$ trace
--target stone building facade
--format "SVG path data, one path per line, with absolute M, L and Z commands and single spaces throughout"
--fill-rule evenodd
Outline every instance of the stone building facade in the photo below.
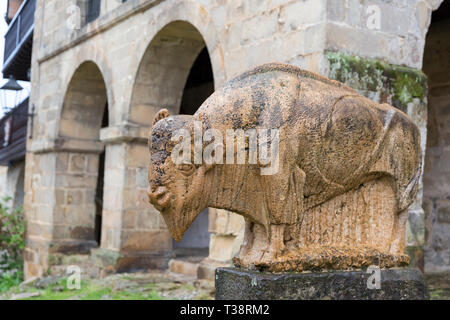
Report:
M 255 66 L 273 61 L 284 62 L 345 82 L 373 100 L 390 103 L 408 113 L 421 129 L 423 155 L 427 158 L 424 183 L 410 212 L 408 226 L 408 247 L 414 263 L 431 271 L 449 270 L 450 162 L 448 55 L 449 28 L 430 26 L 433 11 L 437 11 L 443 0 L 130 0 L 126 1 L 104 0 L 98 18 L 85 24 L 87 2 L 83 0 L 37 0 L 31 78 L 32 83 L 31 102 L 36 108 L 32 139 L 28 139 L 25 174 L 25 209 L 28 223 L 24 273 L 29 277 L 44 273 L 61 255 L 90 252 L 94 263 L 112 271 L 165 268 L 182 245 L 174 244 L 161 216 L 147 202 L 147 167 L 149 160 L 147 139 L 154 114 L 163 106 L 173 113 L 194 113 L 206 97 L 231 78 Z M 185 249 L 201 248 L 195 237 L 205 232 L 209 255 L 200 262 L 199 275 L 209 278 L 215 266 L 228 264 L 242 242 L 243 219 L 230 212 L 210 209 L 193 228 L 198 228 L 186 242 Z M 430 91 L 427 86 L 427 78 L 421 68 L 430 76 Z M 446 14 L 439 22 L 448 26 Z

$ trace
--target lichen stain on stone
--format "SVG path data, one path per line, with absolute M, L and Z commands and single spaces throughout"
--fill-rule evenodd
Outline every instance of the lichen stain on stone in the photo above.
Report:
M 392 100 L 392 104 L 403 111 L 406 111 L 408 103 L 412 102 L 416 98 L 423 101 L 427 95 L 427 77 L 422 71 L 402 66 L 396 66 L 376 59 L 364 58 L 353 56 L 343 53 L 331 52 L 327 52 L 326 56 L 330 64 L 330 78 L 337 80 L 346 84 L 363 94 L 368 91 L 379 93 L 382 96 L 390 96 Z

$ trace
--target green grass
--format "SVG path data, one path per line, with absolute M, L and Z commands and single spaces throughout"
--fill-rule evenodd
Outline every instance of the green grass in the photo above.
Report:
M 433 300 L 450 300 L 450 289 L 446 288 L 442 289 L 430 289 L 430 299 Z
M 28 298 L 22 300 L 64 300 L 72 298 L 83 300 L 99 300 L 106 296 L 114 300 L 160 300 L 164 299 L 159 293 L 154 290 L 154 285 L 152 284 L 145 287 L 138 291 L 136 289 L 122 290 L 115 291 L 109 287 L 105 287 L 95 284 L 91 281 L 82 281 L 80 290 L 72 290 L 67 288 L 65 277 L 56 284 L 50 286 L 43 290 L 41 290 L 34 288 L 28 288 L 25 292 L 39 292 L 40 296 Z M 8 292 L 12 295 L 21 292 L 18 287 L 14 287 Z

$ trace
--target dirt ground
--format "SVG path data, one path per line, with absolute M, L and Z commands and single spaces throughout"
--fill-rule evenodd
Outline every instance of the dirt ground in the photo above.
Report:
M 425 275 L 425 279 L 428 285 L 430 293 L 430 300 L 450 300 L 450 273 L 445 273 L 443 274 L 429 274 Z
M 153 271 L 146 273 L 118 274 L 108 276 L 101 279 L 94 279 L 84 278 L 81 282 L 80 288 L 69 289 L 73 283 L 69 278 L 52 276 L 40 279 L 35 279 L 32 281 L 13 288 L 0 296 L 0 300 L 210 300 L 214 298 L 215 291 L 213 282 L 207 281 L 201 281 L 188 277 L 166 272 Z
M 125 300 L 210 300 L 214 299 L 215 290 L 213 281 L 200 280 L 190 277 L 168 272 L 154 271 L 143 273 L 115 274 L 99 279 L 93 279 L 86 277 L 82 279 L 79 289 L 69 289 L 70 278 L 58 276 L 51 276 L 26 282 L 0 295 L 0 300 Z M 450 274 L 436 274 L 425 276 L 430 292 L 430 300 L 450 300 Z

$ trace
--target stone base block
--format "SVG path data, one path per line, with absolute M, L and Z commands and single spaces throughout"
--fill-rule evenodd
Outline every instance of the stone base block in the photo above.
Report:
M 200 279 L 205 280 L 214 281 L 216 269 L 220 267 L 229 267 L 231 264 L 231 262 L 225 263 L 227 262 L 220 262 L 207 258 L 200 262 L 199 268 L 198 266 L 197 278 Z
M 169 262 L 169 270 L 174 273 L 177 273 L 189 276 L 192 276 L 196 277 L 199 265 L 199 263 L 192 263 L 192 262 L 175 259 L 171 259 Z
M 379 288 L 375 288 L 377 284 L 376 277 L 378 272 L 352 271 L 343 271 L 316 273 L 286 273 L 276 274 L 232 268 L 217 268 L 215 277 L 216 295 L 216 300 L 316 300 L 320 299 L 327 300 L 370 300 L 429 299 L 429 293 L 421 272 L 417 269 L 402 268 L 390 269 L 381 269 L 379 273 L 380 277 Z
M 172 257 L 172 252 L 118 252 L 99 248 L 91 251 L 91 258 L 96 266 L 100 267 L 105 273 L 124 272 L 129 272 L 144 271 L 152 269 L 168 269 L 168 262 Z
M 61 254 L 71 255 L 78 254 L 89 254 L 90 250 L 95 249 L 93 248 L 98 248 L 98 243 L 93 240 L 62 240 L 58 241 L 53 241 L 50 245 L 50 253 Z

